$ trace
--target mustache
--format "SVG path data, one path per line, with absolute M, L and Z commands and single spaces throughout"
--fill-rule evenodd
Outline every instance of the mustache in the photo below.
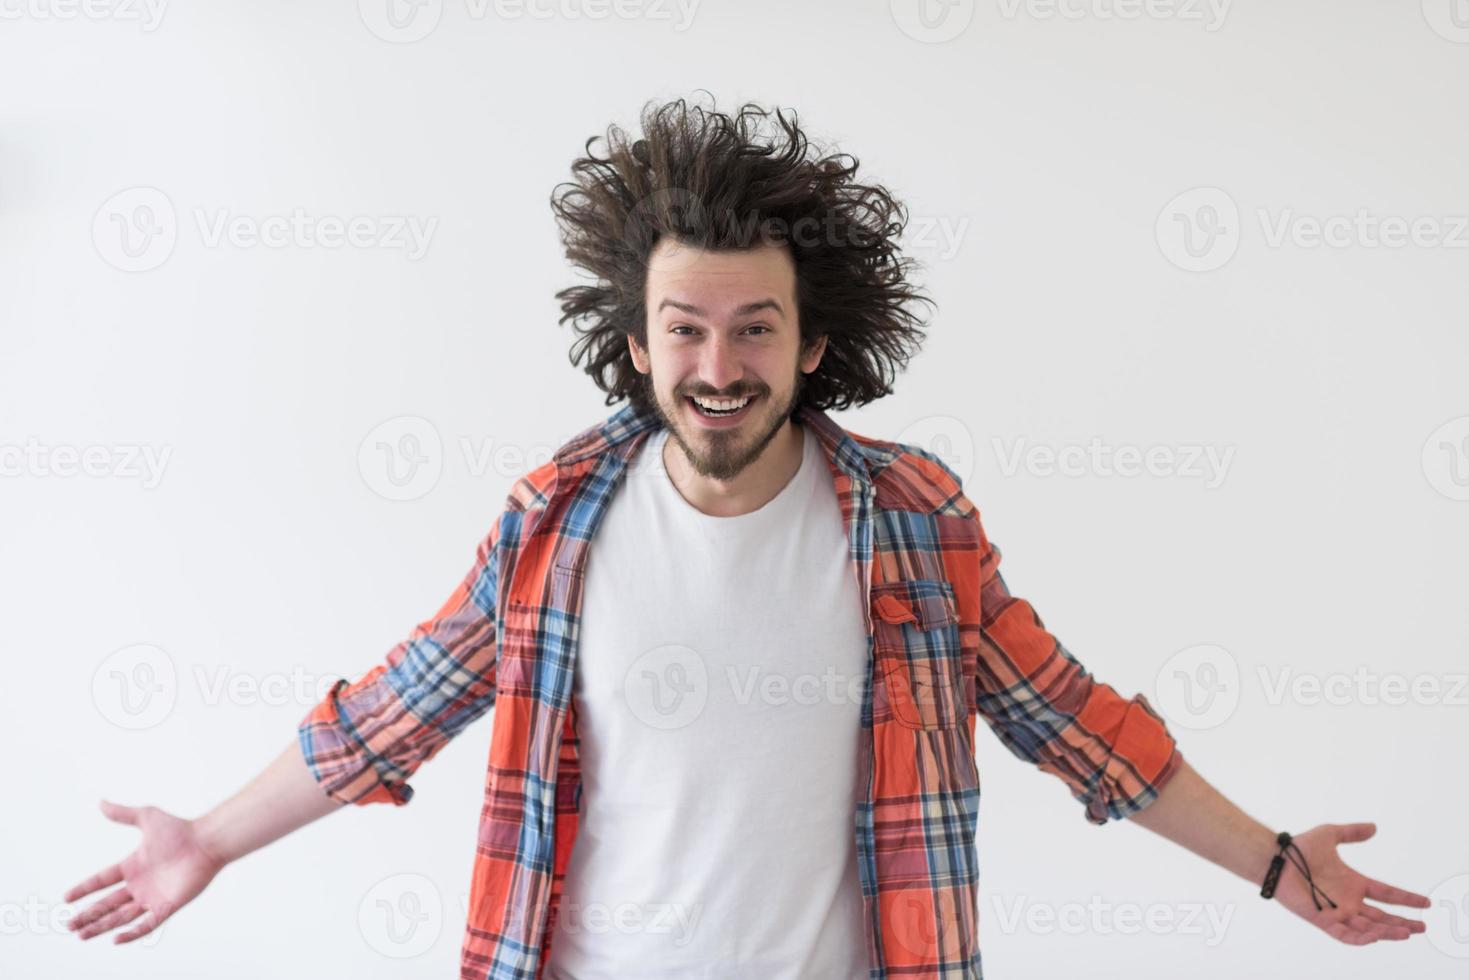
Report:
M 722 399 L 735 399 L 759 395 L 761 391 L 748 389 L 731 392 L 701 391 L 684 390 L 680 394 L 685 397 L 717 398 Z

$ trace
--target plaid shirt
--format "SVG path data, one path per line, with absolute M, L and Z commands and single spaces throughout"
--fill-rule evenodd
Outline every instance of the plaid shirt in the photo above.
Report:
M 979 784 L 974 748 L 975 716 L 980 715 L 1012 753 L 1061 779 L 1094 825 L 1129 816 L 1151 802 L 1182 761 L 1173 739 L 1142 694 L 1128 700 L 1091 676 L 1045 627 L 1029 603 L 1011 594 L 998 570 L 1000 558 L 953 471 L 925 449 L 848 433 L 821 411 L 802 406 L 796 416 L 820 442 L 840 505 L 869 640 L 858 779 L 865 796 L 853 812 L 870 980 L 979 980 L 976 831 Z M 410 776 L 474 719 L 496 706 L 462 952 L 460 980 L 535 980 L 549 952 L 569 855 L 578 829 L 581 774 L 572 682 L 589 545 L 631 458 L 662 421 L 629 405 L 562 445 L 552 460 L 518 479 L 467 575 L 442 607 L 354 683 L 343 679 L 302 721 L 298 733 L 305 760 L 327 794 L 344 803 L 408 803 Z

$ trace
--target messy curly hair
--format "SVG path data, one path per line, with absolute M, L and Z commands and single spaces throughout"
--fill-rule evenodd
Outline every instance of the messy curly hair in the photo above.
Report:
M 568 261 L 594 282 L 560 290 L 561 324 L 570 321 L 577 336 L 569 355 L 606 394 L 606 405 L 625 399 L 650 412 L 650 387 L 634 366 L 625 338 L 629 334 L 646 350 L 645 284 L 650 253 L 665 234 L 706 250 L 750 248 L 755 236 L 787 245 L 794 260 L 798 317 L 803 347 L 826 335 L 827 346 L 817 370 L 803 378 L 798 401 L 825 410 L 865 404 L 892 392 L 891 383 L 924 340 L 924 325 L 911 306 L 931 302 L 907 281 L 914 260 L 900 256 L 899 239 L 908 220 L 906 210 L 883 186 L 856 182 L 858 159 L 846 153 L 821 154 L 798 126 L 794 110 L 770 112 L 751 102 L 729 115 L 681 100 L 644 105 L 640 137 L 633 139 L 615 124 L 607 128 L 603 155 L 593 147 L 605 137 L 593 135 L 571 167 L 574 181 L 556 185 L 551 201 Z M 776 125 L 767 138 L 763 126 L 772 116 Z

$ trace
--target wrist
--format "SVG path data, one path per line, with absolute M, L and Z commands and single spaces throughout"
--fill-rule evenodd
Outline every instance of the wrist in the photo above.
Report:
M 240 855 L 232 841 L 227 827 L 217 808 L 190 822 L 194 831 L 195 842 L 201 851 L 221 868 L 236 860 Z
M 1248 837 L 1247 856 L 1237 872 L 1258 889 L 1262 887 L 1274 859 L 1279 852 L 1278 833 L 1261 825 L 1252 829 Z

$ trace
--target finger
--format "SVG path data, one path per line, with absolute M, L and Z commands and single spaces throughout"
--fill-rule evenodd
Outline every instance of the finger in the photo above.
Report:
M 1364 931 L 1371 936 L 1372 941 L 1384 940 L 1393 941 L 1400 941 L 1408 939 L 1413 933 L 1408 929 L 1379 921 L 1363 912 L 1358 914 L 1353 918 L 1362 922 Z
M 1363 945 L 1367 940 L 1363 939 L 1359 931 L 1347 922 L 1337 921 L 1323 927 L 1326 932 L 1343 943 L 1354 945 Z
M 1371 838 L 1376 832 L 1376 824 L 1369 822 L 1363 822 L 1343 825 L 1337 825 L 1338 843 L 1352 843 L 1364 841 Z
M 68 890 L 63 897 L 64 902 L 72 902 L 101 888 L 110 886 L 122 880 L 123 876 L 120 862 L 90 877 Z
M 127 905 L 98 922 L 94 927 L 99 933 L 108 931 L 131 923 L 147 911 L 142 905 L 135 902 Z
M 107 818 L 116 822 L 136 826 L 138 820 L 137 813 L 137 808 L 127 807 L 102 799 L 99 804 L 101 810 Z
M 1347 921 L 1349 926 L 1368 943 L 1376 941 L 1380 937 L 1381 927 L 1361 914 L 1352 914 Z
M 85 929 L 79 934 L 82 939 L 88 939 L 119 926 L 128 924 L 146 911 L 141 905 L 135 902 L 129 902 L 121 908 L 110 913 Z
M 1409 919 L 1392 914 L 1376 907 L 1364 903 L 1362 907 L 1362 914 L 1373 921 L 1395 930 L 1403 930 L 1406 934 L 1401 938 L 1405 938 L 1413 933 L 1425 931 L 1426 926 L 1423 922 Z
M 152 910 L 148 910 L 144 917 L 138 921 L 131 930 L 114 936 L 113 941 L 116 944 L 128 943 L 151 933 L 162 924 L 163 919 Z
M 1344 922 L 1350 931 L 1354 945 L 1366 945 L 1377 941 L 1383 937 L 1384 927 L 1372 921 L 1360 913 L 1351 913 Z
M 1426 896 L 1422 895 L 1391 886 L 1376 880 L 1368 878 L 1366 892 L 1367 897 L 1377 901 L 1426 908 L 1430 907 L 1432 901 Z
M 124 887 L 112 892 L 91 904 L 68 922 L 68 927 L 75 931 L 90 925 L 98 919 L 131 901 L 132 897 L 128 889 Z

